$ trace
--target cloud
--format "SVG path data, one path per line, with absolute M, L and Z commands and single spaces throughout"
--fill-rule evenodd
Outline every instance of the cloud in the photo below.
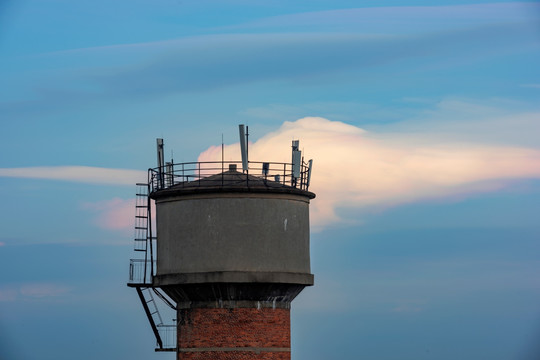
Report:
M 107 230 L 121 231 L 127 233 L 132 233 L 135 225 L 135 199 L 128 199 L 114 198 L 109 200 L 104 200 L 93 202 L 86 202 L 81 204 L 81 209 L 93 212 L 95 215 L 94 222 L 99 228 Z M 151 212 L 154 230 L 155 228 L 155 206 L 153 202 Z
M 0 289 L 0 302 L 12 302 L 16 300 L 17 298 L 17 294 L 18 294 L 16 290 L 11 288 L 2 288 L 4 289 Z
M 405 138 L 404 133 L 411 133 L 418 137 L 421 133 L 425 139 L 434 136 L 441 142 L 452 142 L 456 139 L 467 142 L 497 144 L 514 144 L 522 146 L 538 148 L 538 140 L 536 134 L 540 132 L 540 112 L 537 106 L 518 101 L 501 98 L 481 99 L 483 100 L 447 97 L 431 104 L 427 103 L 421 110 L 413 113 L 405 113 L 394 110 L 401 119 L 390 126 L 386 124 L 369 124 L 369 129 L 376 133 L 381 132 L 390 137 L 392 132 L 399 138 Z
M 0 302 L 12 302 L 20 300 L 31 300 L 55 297 L 59 297 L 70 292 L 70 287 L 55 283 L 25 283 L 22 284 L 7 286 L 0 288 Z
M 103 168 L 99 167 L 77 166 L 58 166 L 54 167 L 36 167 L 14 168 L 0 168 L 0 177 L 31 178 L 36 179 L 60 180 L 94 184 L 127 185 L 133 186 L 134 183 L 146 181 L 147 175 L 145 171 L 122 169 Z
M 272 33 L 216 34 L 188 37 L 165 41 L 84 49 L 46 55 L 64 63 L 71 63 L 70 70 L 44 74 L 28 91 L 36 96 L 29 98 L 0 102 L 0 112 L 7 114 L 34 113 L 99 102 L 160 98 L 171 94 L 201 92 L 252 83 L 283 81 L 296 83 L 333 81 L 340 82 L 354 78 L 349 75 L 343 78 L 336 75 L 353 72 L 355 76 L 371 76 L 376 68 L 387 69 L 378 76 L 391 76 L 395 73 L 432 69 L 442 66 L 451 68 L 469 62 L 477 63 L 491 57 L 538 48 L 538 39 L 534 26 L 528 21 L 500 21 L 490 20 L 468 26 L 406 34 L 400 31 L 383 34 L 375 30 L 305 31 L 301 32 L 276 30 Z M 103 58 L 90 64 L 80 63 L 85 51 L 91 59 L 96 56 Z M 50 84 L 62 84 L 61 88 Z M 121 58 L 113 63 L 109 60 Z M 403 21 L 410 23 L 406 16 Z
M 60 296 L 68 292 L 69 292 L 69 288 L 65 286 L 57 284 L 49 283 L 32 283 L 30 284 L 25 284 L 21 285 L 19 291 L 22 296 L 30 298 L 38 298 L 53 297 Z
M 474 61 L 508 51 L 536 46 L 537 39 L 531 32 L 530 25 L 517 23 L 498 23 L 470 28 L 412 35 L 391 34 L 387 35 L 348 32 L 340 33 L 294 33 L 209 35 L 172 42 L 169 49 L 150 61 L 113 72 L 109 71 L 93 76 L 98 85 L 114 94 L 133 95 L 159 95 L 189 91 L 203 91 L 234 85 L 264 81 L 274 81 L 278 79 L 289 81 L 300 80 L 346 70 L 366 72 L 375 67 L 382 67 L 413 59 L 417 60 L 413 67 L 424 67 L 423 60 L 428 60 L 431 67 L 439 61 L 446 64 L 456 59 L 466 59 Z
M 312 222 L 317 230 L 332 224 L 347 222 L 352 220 L 341 215 L 339 209 L 378 211 L 394 206 L 432 199 L 453 197 L 498 190 L 509 185 L 517 179 L 540 178 L 540 150 L 500 145 L 486 145 L 446 139 L 440 140 L 436 134 L 422 133 L 404 133 L 402 137 L 396 134 L 372 133 L 351 125 L 316 117 L 306 117 L 293 122 L 285 122 L 278 130 L 263 137 L 250 145 L 249 152 L 251 160 L 290 162 L 290 139 L 300 139 L 301 148 L 305 149 L 304 156 L 314 159 L 314 165 L 311 190 L 318 194 L 311 207 Z M 221 148 L 213 145 L 199 156 L 199 161 L 217 161 L 221 159 Z M 239 146 L 235 144 L 225 146 L 226 160 L 239 159 Z
M 435 31 L 443 29 L 482 25 L 495 23 L 516 22 L 534 22 L 538 20 L 538 11 L 540 7 L 537 3 L 515 3 L 467 4 L 462 5 L 432 6 L 388 6 L 353 8 L 318 11 L 281 15 L 264 18 L 239 25 L 234 25 L 226 28 L 232 29 L 253 28 L 257 29 L 278 27 L 283 28 L 300 28 L 304 29 L 312 27 L 320 30 L 343 29 L 351 29 L 383 33 L 407 33 L 431 31 Z
M 422 311 L 422 308 L 419 306 L 412 305 L 408 304 L 402 304 L 397 306 L 391 310 L 392 312 L 401 313 L 416 313 Z
M 530 88 L 536 88 L 540 89 L 540 84 L 536 84 L 532 83 L 534 84 L 524 84 L 520 85 L 521 87 Z
M 97 215 L 94 221 L 97 226 L 103 229 L 112 230 L 125 230 L 134 228 L 135 203 L 135 199 L 126 200 L 118 198 L 112 198 L 114 199 L 94 202 L 87 202 L 80 205 L 83 209 L 95 212 Z

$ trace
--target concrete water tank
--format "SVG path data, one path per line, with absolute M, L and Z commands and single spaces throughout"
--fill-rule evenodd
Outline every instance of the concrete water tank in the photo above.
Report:
M 213 290 L 204 287 L 224 287 L 216 284 L 229 284 L 225 293 L 217 292 L 213 299 L 204 296 L 204 300 L 236 300 L 291 301 L 304 286 L 314 284 L 310 269 L 309 230 L 309 201 L 316 196 L 310 192 L 232 170 L 196 181 L 179 184 L 150 194 L 156 203 L 157 241 L 157 272 L 154 278 L 154 285 L 162 287 L 178 302 L 201 300 L 199 294 L 205 290 L 213 294 Z M 261 293 L 240 284 L 273 284 L 274 291 Z M 198 293 L 192 294 L 186 285 L 198 284 Z M 234 290 L 240 287 L 245 288 L 242 293 Z

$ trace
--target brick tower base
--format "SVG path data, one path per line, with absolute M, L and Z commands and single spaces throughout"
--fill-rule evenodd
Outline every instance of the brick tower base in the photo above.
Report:
M 290 360 L 290 308 L 258 307 L 231 307 L 229 308 L 190 308 L 178 310 L 178 331 L 177 356 L 178 360 Z

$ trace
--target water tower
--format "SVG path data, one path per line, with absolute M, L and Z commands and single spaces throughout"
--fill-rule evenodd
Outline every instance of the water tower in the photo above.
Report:
M 243 125 L 240 125 L 242 161 L 232 162 L 197 162 L 176 164 L 163 161 L 163 141 L 158 139 L 158 167 L 149 171 L 148 184 L 138 184 L 135 249 L 142 256 L 131 260 L 129 286 L 136 288 L 158 344 L 157 351 L 177 351 L 177 359 L 290 359 L 290 309 L 292 300 L 307 286 L 313 285 L 314 278 L 310 271 L 309 228 L 309 203 L 316 195 L 308 191 L 312 161 L 305 162 L 298 148 L 298 141 L 293 141 L 291 163 L 260 162 L 248 161 L 247 143 Z M 176 311 L 176 324 L 164 324 L 157 305 L 155 295 Z M 152 225 L 151 202 L 155 202 L 157 232 Z

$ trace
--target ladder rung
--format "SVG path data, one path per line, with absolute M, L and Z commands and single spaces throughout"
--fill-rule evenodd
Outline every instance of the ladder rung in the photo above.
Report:
M 147 205 L 136 205 L 136 208 L 147 208 Z
M 134 217 L 139 218 L 146 218 L 146 219 L 149 217 L 145 216 L 137 215 Z
M 141 230 L 145 230 L 148 228 L 146 227 L 135 227 L 135 229 Z
M 136 193 L 136 196 L 148 196 L 148 194 L 140 193 Z
M 140 242 L 145 241 L 148 239 L 142 238 L 135 238 L 134 241 L 139 241 Z

